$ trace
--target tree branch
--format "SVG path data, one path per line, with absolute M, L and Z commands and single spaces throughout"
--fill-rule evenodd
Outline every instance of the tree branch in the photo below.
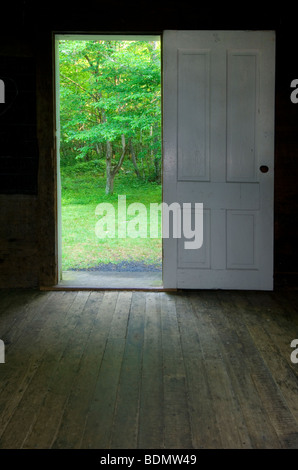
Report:
M 70 78 L 61 73 L 60 72 L 61 77 L 69 81 L 75 85 L 79 88 L 81 89 L 94 99 L 96 101 L 97 101 L 97 97 L 93 94 L 91 93 L 83 87 L 81 85 Z
M 88 91 L 79 84 L 70 78 L 61 73 L 60 72 L 61 77 L 67 80 L 68 80 L 74 84 L 78 87 L 80 88 L 87 93 L 90 94 Z

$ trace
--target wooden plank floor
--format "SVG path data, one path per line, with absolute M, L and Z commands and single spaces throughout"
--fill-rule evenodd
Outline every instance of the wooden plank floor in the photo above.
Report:
M 129 291 L 73 291 L 41 292 L 33 290 L 2 290 L 0 294 L 0 338 L 5 342 L 5 364 L 0 364 L 0 448 L 5 449 L 67 448 L 130 449 L 175 449 L 298 448 L 298 365 L 291 362 L 291 341 L 298 337 L 298 291 L 273 292 L 186 291 L 173 293 Z

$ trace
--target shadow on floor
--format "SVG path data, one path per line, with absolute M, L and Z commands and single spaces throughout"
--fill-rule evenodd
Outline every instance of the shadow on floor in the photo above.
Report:
M 92 271 L 85 271 L 63 271 L 61 280 L 58 285 L 60 287 L 83 288 L 117 288 L 121 289 L 125 288 L 132 289 L 149 289 L 162 288 L 162 271 L 145 272 L 115 271 L 110 272 Z

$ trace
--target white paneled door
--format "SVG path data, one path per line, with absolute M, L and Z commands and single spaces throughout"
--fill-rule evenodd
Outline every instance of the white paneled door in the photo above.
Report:
M 203 242 L 200 248 L 187 249 L 184 242 L 190 237 L 182 230 L 181 237 L 171 235 L 163 240 L 163 278 L 165 288 L 228 289 L 242 289 L 273 290 L 273 206 L 274 162 L 274 106 L 275 34 L 271 31 L 165 31 L 163 35 L 163 184 L 164 202 L 170 206 L 174 201 L 180 205 L 183 220 L 183 203 L 190 203 L 194 233 L 199 230 L 195 225 L 195 203 L 203 203 Z M 181 222 L 174 217 L 175 223 Z

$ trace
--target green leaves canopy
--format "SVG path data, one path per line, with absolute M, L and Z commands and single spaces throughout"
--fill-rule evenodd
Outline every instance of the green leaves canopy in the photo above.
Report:
M 72 161 L 78 158 L 92 159 L 104 157 L 105 149 L 105 142 L 110 141 L 113 145 L 113 150 L 117 155 L 117 149 L 121 149 L 121 135 L 125 136 L 126 140 L 131 142 L 139 158 L 148 158 L 153 155 L 160 160 L 161 147 L 160 136 L 161 109 L 160 102 L 160 41 L 85 41 L 61 40 L 59 44 L 60 74 L 61 159 L 65 158 Z

